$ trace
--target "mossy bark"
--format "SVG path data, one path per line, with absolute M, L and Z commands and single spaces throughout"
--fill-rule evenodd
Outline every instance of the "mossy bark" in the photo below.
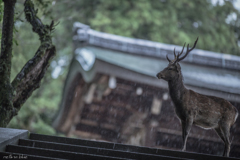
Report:
M 1 45 L 0 66 L 0 127 L 5 127 L 8 123 L 14 113 L 14 109 L 12 101 L 13 97 L 13 90 L 10 81 L 11 68 L 12 50 L 13 29 L 14 21 L 14 9 L 16 1 L 17 0 L 5 0 L 4 3 L 4 13 L 3 18 L 2 37 Z
M 24 4 L 25 8 L 24 10 L 26 17 L 27 21 L 32 25 L 32 30 L 38 34 L 41 42 L 40 46 L 34 56 L 34 57 L 29 60 L 11 83 L 10 82 L 11 65 L 12 49 L 12 40 L 14 17 L 14 7 L 16 0 L 5 0 L 4 3 L 4 16 L 3 23 L 2 46 L 2 50 L 0 60 L 0 127 L 6 127 L 12 118 L 17 114 L 21 107 L 30 96 L 35 89 L 39 88 L 42 78 L 43 78 L 51 60 L 55 55 L 56 50 L 54 45 L 52 43 L 51 37 L 51 33 L 54 28 L 54 24 L 53 22 L 49 25 L 44 25 L 38 17 L 35 9 L 33 4 L 31 0 L 26 0 Z M 6 32 L 4 29 L 4 25 L 6 25 Z M 6 51 L 2 52 L 4 48 Z M 10 19 L 9 16 L 13 16 Z M 11 9 L 11 15 L 10 12 Z

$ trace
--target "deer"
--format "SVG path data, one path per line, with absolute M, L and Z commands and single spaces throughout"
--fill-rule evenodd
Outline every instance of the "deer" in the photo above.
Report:
M 183 76 L 181 71 L 181 67 L 179 63 L 181 61 L 194 49 L 197 43 L 198 39 L 197 38 L 192 48 L 189 49 L 189 45 L 188 43 L 186 53 L 182 56 L 186 42 L 185 42 L 183 47 L 180 53 L 176 54 L 174 49 L 174 60 L 170 60 L 166 53 L 166 58 L 169 62 L 168 66 L 156 75 L 158 79 L 162 79 L 168 82 L 169 94 L 174 105 L 175 112 L 181 123 L 182 129 L 182 138 L 183 140 L 182 151 L 186 151 L 186 144 L 189 133 L 193 124 L 205 129 L 214 129 L 225 145 L 223 155 L 227 157 L 229 156 L 231 142 L 230 141 L 230 130 L 232 126 L 235 122 L 238 116 L 238 110 L 228 101 L 222 98 L 206 95 L 201 94 L 194 91 L 186 88 L 183 82 Z

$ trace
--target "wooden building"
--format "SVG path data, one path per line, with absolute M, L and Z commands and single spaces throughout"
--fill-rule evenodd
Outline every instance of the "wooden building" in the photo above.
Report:
M 64 86 L 61 104 L 53 125 L 57 130 L 69 136 L 75 136 L 81 138 L 101 140 L 128 144 L 178 150 L 182 147 L 181 125 L 174 111 L 173 105 L 168 93 L 168 87 L 166 81 L 156 79 L 157 73 L 167 66 L 168 63 L 165 57 L 167 53 L 173 59 L 173 50 L 176 46 L 176 51 L 180 51 L 183 46 L 178 46 L 119 36 L 105 33 L 92 30 L 89 26 L 79 23 L 75 23 L 73 28 L 74 32 L 73 40 L 74 40 L 75 51 Z M 202 94 L 218 96 L 228 100 L 240 110 L 240 57 L 195 49 L 181 63 L 182 71 L 184 78 L 184 84 L 189 88 Z M 187 144 L 187 151 L 222 155 L 224 145 L 213 130 L 206 130 L 193 126 L 190 133 Z M 240 118 L 238 118 L 232 133 L 234 137 L 232 144 L 230 156 L 240 157 Z

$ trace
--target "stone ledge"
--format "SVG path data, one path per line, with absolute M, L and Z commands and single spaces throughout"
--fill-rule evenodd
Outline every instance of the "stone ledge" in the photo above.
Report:
M 28 130 L 13 129 L 9 128 L 0 128 L 0 151 L 4 151 L 6 146 L 6 145 L 11 144 L 17 144 L 19 139 L 24 139 L 28 138 L 29 134 Z

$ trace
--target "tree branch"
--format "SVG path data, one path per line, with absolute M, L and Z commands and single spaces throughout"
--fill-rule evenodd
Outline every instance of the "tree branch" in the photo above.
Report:
M 32 30 L 38 34 L 41 42 L 48 41 L 51 43 L 51 31 L 52 31 L 49 25 L 44 25 L 41 21 L 37 16 L 37 10 L 34 9 L 34 6 L 31 0 L 26 0 L 24 4 L 25 8 L 24 10 L 26 18 L 26 19 L 32 26 Z
M 56 50 L 54 45 L 52 45 L 51 33 L 54 29 L 54 25 L 53 22 L 49 25 L 44 25 L 41 21 L 37 16 L 37 12 L 34 8 L 34 6 L 31 0 L 26 0 L 24 5 L 25 7 L 24 11 L 26 16 L 27 21 L 32 25 L 32 30 L 38 34 L 41 42 L 41 44 L 36 53 L 34 57 L 28 61 L 12 82 L 12 85 L 14 90 L 15 96 L 13 100 L 13 106 L 18 110 L 19 110 L 26 100 L 31 96 L 32 92 L 40 86 L 41 79 L 43 78 L 51 60 L 55 55 Z

